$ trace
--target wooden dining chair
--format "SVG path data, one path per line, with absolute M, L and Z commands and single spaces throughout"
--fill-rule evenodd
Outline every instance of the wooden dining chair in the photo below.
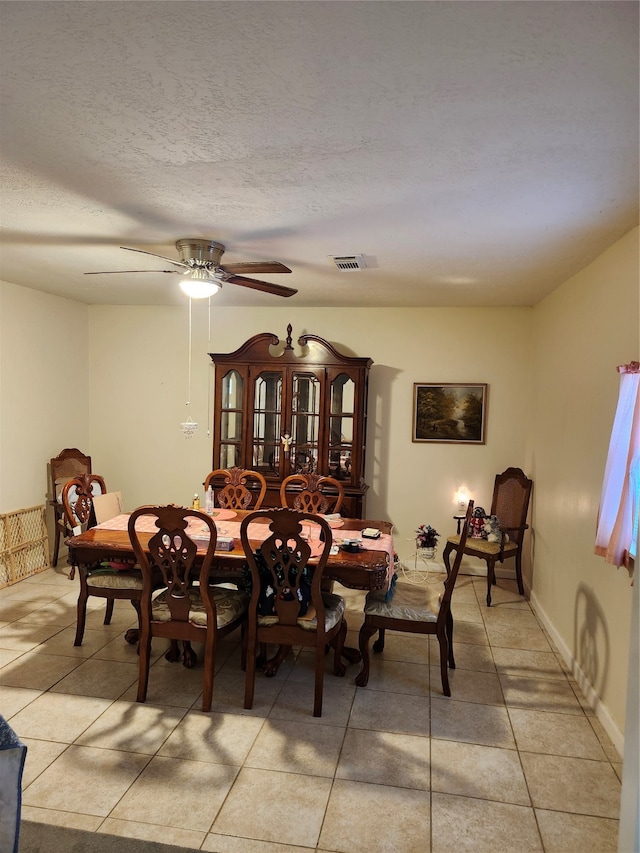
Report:
M 64 486 L 69 480 L 92 472 L 90 456 L 83 454 L 78 448 L 65 448 L 55 457 L 50 460 L 49 468 L 50 480 L 50 492 L 51 498 L 49 502 L 54 512 L 54 544 L 52 562 L 53 567 L 57 566 L 61 539 L 71 535 L 71 530 L 66 523 L 66 518 L 62 501 L 62 491 Z
M 136 611 L 139 620 L 140 615 L 139 604 L 142 593 L 142 576 L 134 563 L 114 561 L 102 561 L 92 566 L 71 566 L 71 578 L 78 569 L 80 584 L 80 591 L 77 604 L 77 625 L 74 646 L 82 645 L 86 621 L 87 602 L 90 595 L 106 599 L 106 610 L 103 624 L 110 624 L 116 599 L 130 600 Z M 104 479 L 100 475 L 91 474 L 73 478 L 65 483 L 62 493 L 62 500 L 65 516 L 65 523 L 71 533 L 84 531 L 93 525 L 93 500 L 96 485 L 101 495 L 107 492 Z M 136 635 L 132 633 L 127 639 L 135 642 Z
M 464 554 L 484 560 L 487 565 L 487 606 L 491 606 L 491 598 L 492 585 L 496 584 L 495 568 L 496 562 L 502 563 L 508 559 L 514 559 L 519 593 L 524 596 L 524 589 L 522 577 L 522 551 L 525 532 L 528 528 L 526 521 L 533 483 L 520 468 L 509 467 L 495 478 L 490 514 L 497 517 L 500 529 L 500 539 L 496 541 L 468 537 L 463 549 Z M 459 535 L 455 535 L 448 538 L 443 554 L 443 560 L 448 570 L 450 562 L 450 555 L 453 550 L 459 551 L 461 547 Z
M 300 511 L 324 514 L 338 512 L 344 500 L 344 489 L 341 482 L 332 477 L 311 473 L 307 474 L 292 474 L 283 480 L 280 490 L 281 505 Z
M 204 676 L 202 710 L 211 711 L 217 640 L 246 624 L 248 597 L 244 591 L 217 586 L 211 583 L 217 537 L 216 526 L 210 517 L 199 511 L 170 505 L 140 507 L 131 514 L 128 525 L 130 539 L 142 572 L 141 624 L 137 702 L 146 702 L 152 640 L 156 637 L 169 639 L 171 643 L 167 659 L 173 661 L 178 659 L 178 641 L 184 641 L 184 665 L 194 666 L 197 660 L 190 643 L 197 642 L 204 644 Z M 139 530 L 138 521 L 142 519 L 152 519 L 158 531 L 150 535 Z M 164 588 L 157 594 L 157 577 L 160 573 Z M 244 634 L 243 630 L 243 656 L 244 660 Z
M 250 571 L 251 589 L 248 618 L 245 695 L 244 707 L 249 710 L 253 705 L 258 646 L 273 644 L 279 646 L 279 656 L 292 645 L 315 649 L 315 687 L 313 716 L 320 717 L 322 712 L 325 653 L 329 644 L 334 645 L 334 674 L 343 676 L 347 667 L 340 661 L 347 629 L 344 598 L 321 590 L 322 579 L 332 542 L 331 528 L 325 520 L 312 513 L 282 508 L 259 510 L 245 517 L 241 524 L 241 540 Z M 256 547 L 250 540 L 250 525 L 268 521 L 270 535 Z M 307 540 L 310 522 L 319 533 L 319 539 Z M 277 668 L 278 660 L 271 663 Z M 313 566 L 309 561 L 314 556 Z
M 238 467 L 227 469 L 216 469 L 208 474 L 204 483 L 205 495 L 210 485 L 213 489 L 215 502 L 221 508 L 237 510 L 259 509 L 262 505 L 266 493 L 267 485 L 264 476 L 259 472 Z
M 443 586 L 420 585 L 401 580 L 396 583 L 393 593 L 390 597 L 387 590 L 374 590 L 367 594 L 364 610 L 365 618 L 359 633 L 359 647 L 362 657 L 362 668 L 356 679 L 356 685 L 363 687 L 368 684 L 370 663 L 369 652 L 369 639 L 377 630 L 380 634 L 373 646 L 375 652 L 380 653 L 384 651 L 385 631 L 389 630 L 419 634 L 435 635 L 439 644 L 441 679 L 444 696 L 451 696 L 447 668 L 455 669 L 453 646 L 453 619 L 451 611 L 451 600 L 463 553 L 464 544 L 467 539 L 469 524 L 473 509 L 473 501 L 470 501 L 460 536 L 461 545 L 452 568 L 447 574 Z

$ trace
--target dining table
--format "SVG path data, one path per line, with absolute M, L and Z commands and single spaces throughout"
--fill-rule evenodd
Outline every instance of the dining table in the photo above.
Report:
M 382 520 L 344 518 L 330 521 L 333 546 L 324 571 L 324 578 L 357 590 L 390 589 L 395 571 L 392 523 Z M 69 564 L 87 570 L 109 561 L 121 565 L 136 561 L 128 530 L 129 514 L 124 513 L 66 539 Z M 225 550 L 215 550 L 214 569 L 216 582 L 232 582 L 241 579 L 246 560 L 240 539 L 240 526 L 243 518 L 253 511 L 215 509 L 210 514 L 216 524 L 219 546 L 224 542 Z M 251 546 L 257 548 L 269 534 L 269 523 L 265 520 L 250 525 L 249 536 Z M 345 647 L 344 656 L 351 663 L 361 661 L 360 650 Z M 196 526 L 191 530 L 199 551 L 204 555 L 208 542 L 199 537 Z M 139 530 L 139 536 L 144 547 L 154 532 L 153 528 Z M 362 530 L 379 530 L 379 538 L 363 538 Z M 137 629 L 127 631 L 127 642 L 137 642 Z M 357 539 L 356 550 L 348 543 Z M 310 524 L 309 535 L 313 539 L 314 533 Z

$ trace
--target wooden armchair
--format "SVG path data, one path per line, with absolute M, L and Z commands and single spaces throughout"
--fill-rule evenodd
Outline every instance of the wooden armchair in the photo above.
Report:
M 378 629 L 379 635 L 373 646 L 375 652 L 381 653 L 384 649 L 385 629 L 419 634 L 436 635 L 439 645 L 442 688 L 445 696 L 451 695 L 448 677 L 448 668 L 455 669 L 453 646 L 453 618 L 451 612 L 451 600 L 458 573 L 474 504 L 470 500 L 460 538 L 460 547 L 452 568 L 448 573 L 443 587 L 419 585 L 401 580 L 397 582 L 392 596 L 388 601 L 387 590 L 375 590 L 368 593 L 364 607 L 365 618 L 359 634 L 359 646 L 362 657 L 362 668 L 356 679 L 356 685 L 363 687 L 367 685 L 369 678 L 369 639 Z
M 520 468 L 511 467 L 495 477 L 490 514 L 498 518 L 501 534 L 500 541 L 492 542 L 484 539 L 468 538 L 462 549 L 459 535 L 449 537 L 443 553 L 443 560 L 448 571 L 451 552 L 462 550 L 464 554 L 484 560 L 487 565 L 487 606 L 491 606 L 491 587 L 496 583 L 495 563 L 514 558 L 519 594 L 524 595 L 522 576 L 522 550 L 525 531 L 529 528 L 526 521 L 533 483 Z
M 94 596 L 106 599 L 105 625 L 110 624 L 115 600 L 120 599 L 130 600 L 138 615 L 138 622 L 140 617 L 139 604 L 142 593 L 142 577 L 139 570 L 133 564 L 129 566 L 107 561 L 88 567 L 84 566 L 78 567 L 72 565 L 71 576 L 78 570 L 80 582 L 80 592 L 77 605 L 77 625 L 74 646 L 82 645 L 86 621 L 86 609 L 89 596 Z M 101 493 L 107 493 L 103 477 L 92 474 L 74 478 L 65 483 L 62 492 L 62 501 L 65 517 L 65 523 L 71 534 L 77 526 L 84 530 L 93 525 L 93 507 L 94 485 L 99 487 Z M 132 642 L 134 635 L 129 635 Z
M 222 508 L 237 510 L 259 509 L 262 505 L 266 493 L 267 485 L 264 476 L 259 472 L 238 467 L 227 469 L 218 469 L 210 472 L 204 483 L 205 495 L 210 485 L 214 492 L 214 499 L 217 505 Z
M 323 514 L 338 512 L 344 500 L 344 490 L 341 482 L 334 478 L 313 473 L 307 474 L 294 474 L 287 477 L 283 480 L 280 490 L 281 505 L 285 508 L 290 508 L 300 511 Z
M 203 512 L 169 505 L 140 507 L 131 514 L 128 525 L 129 535 L 142 572 L 143 586 L 141 605 L 141 632 L 139 650 L 139 673 L 137 702 L 145 702 L 147 694 L 152 637 L 168 638 L 172 642 L 166 659 L 173 661 L 178 660 L 177 641 L 184 641 L 184 665 L 194 666 L 195 654 L 191 648 L 191 642 L 204 643 L 204 678 L 202 711 L 211 711 L 217 639 L 233 631 L 246 622 L 248 597 L 246 592 L 215 586 L 211 581 L 217 534 L 214 522 Z M 199 545 L 206 553 L 198 555 L 198 545 L 187 532 L 188 522 L 196 522 L 207 534 L 206 546 L 201 539 Z M 156 533 L 150 536 L 138 530 L 137 520 L 146 516 L 155 520 Z M 165 590 L 153 596 L 158 572 L 162 575 Z
M 334 674 L 341 676 L 347 671 L 340 659 L 348 627 L 344 619 L 345 601 L 341 597 L 321 590 L 322 579 L 332 542 L 331 529 L 326 521 L 314 514 L 283 509 L 267 509 L 253 512 L 242 520 L 241 539 L 251 574 L 251 595 L 248 618 L 245 695 L 244 707 L 249 710 L 253 704 L 258 646 L 270 644 L 278 645 L 281 653 L 292 645 L 315 648 L 315 677 L 314 716 L 321 716 L 322 711 L 325 656 L 327 645 L 334 644 Z M 249 538 L 249 526 L 256 521 L 268 521 L 271 534 L 255 550 Z M 303 538 L 303 522 L 312 522 L 315 528 L 320 527 L 320 538 L 311 542 Z M 309 566 L 313 551 L 318 561 Z
M 62 489 L 68 480 L 87 474 L 91 474 L 91 457 L 84 454 L 77 448 L 65 448 L 55 457 L 51 459 L 49 468 L 50 478 L 50 492 L 51 498 L 49 502 L 54 512 L 54 533 L 55 533 L 52 565 L 57 567 L 61 538 L 71 535 L 71 530 L 66 524 L 65 512 L 62 503 Z

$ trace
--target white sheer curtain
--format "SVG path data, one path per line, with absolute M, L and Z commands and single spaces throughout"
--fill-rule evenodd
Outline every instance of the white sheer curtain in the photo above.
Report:
M 604 557 L 606 561 L 616 566 L 626 566 L 632 574 L 637 554 L 638 516 L 640 501 L 640 362 L 632 362 L 617 368 L 620 375 L 620 386 L 618 403 L 609 448 L 600 503 L 595 546 L 595 553 Z

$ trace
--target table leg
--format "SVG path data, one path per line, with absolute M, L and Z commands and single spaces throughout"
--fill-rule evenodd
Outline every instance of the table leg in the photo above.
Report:
M 362 660 L 362 667 L 355 680 L 356 686 L 364 687 L 368 684 L 370 662 L 369 657 L 369 650 L 368 646 L 371 636 L 376 632 L 377 628 L 369 624 L 365 621 L 362 626 L 359 633 L 359 643 Z
M 284 645 L 280 645 L 275 655 L 264 664 L 264 673 L 266 677 L 274 677 L 277 673 L 280 666 L 285 659 L 291 648 L 291 646 Z
M 357 663 L 362 660 L 362 656 L 359 650 L 355 648 L 351 647 L 343 647 L 342 653 L 342 657 L 347 660 L 349 664 Z

